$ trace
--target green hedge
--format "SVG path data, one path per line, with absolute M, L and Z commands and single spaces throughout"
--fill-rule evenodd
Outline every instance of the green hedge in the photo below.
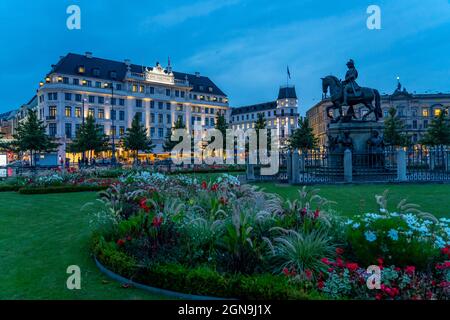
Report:
M 17 192 L 21 187 L 22 186 L 12 185 L 0 185 L 0 192 Z
M 131 279 L 136 282 L 158 288 L 187 294 L 251 300 L 316 300 L 324 298 L 316 291 L 306 292 L 296 285 L 290 283 L 286 277 L 280 275 L 264 274 L 247 275 L 237 274 L 223 274 L 208 266 L 189 267 L 175 263 L 155 265 L 150 268 L 138 268 L 134 259 L 118 249 L 115 243 L 106 241 L 103 237 L 95 235 L 91 244 L 92 252 L 105 267 L 118 274 Z
M 63 193 L 86 192 L 99 191 L 104 190 L 108 188 L 107 186 L 51 186 L 47 187 L 27 187 L 21 188 L 17 191 L 21 194 L 33 195 L 34 194 L 40 194 Z

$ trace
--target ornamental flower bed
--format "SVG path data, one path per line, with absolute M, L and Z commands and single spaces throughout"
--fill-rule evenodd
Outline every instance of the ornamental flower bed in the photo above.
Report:
M 415 207 L 403 204 L 399 213 L 389 213 L 383 205 L 380 213 L 358 216 L 351 220 L 341 218 L 330 209 L 331 203 L 319 195 L 317 190 L 301 189 L 297 200 L 287 201 L 249 185 L 242 185 L 235 176 L 225 175 L 213 181 L 200 181 L 181 175 L 166 175 L 147 172 L 135 172 L 120 177 L 119 181 L 101 194 L 101 199 L 84 207 L 92 212 L 91 222 L 96 230 L 92 245 L 93 252 L 100 262 L 113 271 L 139 282 L 162 288 L 186 293 L 250 299 L 449 299 L 449 244 L 448 221 L 444 219 L 438 221 L 431 215 L 422 213 Z M 367 283 L 372 274 L 367 271 L 368 265 L 375 265 L 381 272 L 380 289 L 369 289 Z M 361 250 L 367 244 L 368 252 Z

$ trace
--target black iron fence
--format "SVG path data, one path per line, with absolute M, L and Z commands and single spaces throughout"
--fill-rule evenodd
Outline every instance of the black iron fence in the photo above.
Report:
M 429 148 L 419 147 L 411 148 L 406 151 L 407 155 L 407 180 L 410 181 L 434 181 L 432 182 L 450 181 L 450 147 L 438 146 L 437 147 Z
M 330 184 L 344 182 L 404 182 L 411 181 L 450 182 L 450 147 L 441 147 L 432 148 L 416 147 L 405 150 L 394 148 L 388 148 L 381 150 L 370 150 L 366 153 L 355 153 L 348 151 L 344 153 L 333 153 L 320 150 L 311 150 L 300 152 L 285 152 L 280 154 L 280 168 L 278 174 L 266 176 L 261 175 L 260 166 L 253 166 L 252 176 L 254 180 L 286 182 L 297 184 Z

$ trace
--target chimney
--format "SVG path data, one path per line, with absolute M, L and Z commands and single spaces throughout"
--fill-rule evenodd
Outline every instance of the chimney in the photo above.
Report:
M 93 56 L 92 57 L 92 52 L 86 52 L 85 55 L 87 58 L 92 58 Z
M 195 72 L 195 76 L 198 77 L 200 77 L 200 72 Z

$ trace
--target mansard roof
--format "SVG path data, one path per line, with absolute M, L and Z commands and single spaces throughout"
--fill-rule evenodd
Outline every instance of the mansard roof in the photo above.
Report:
M 280 87 L 278 96 L 278 100 L 283 99 L 297 99 L 296 90 L 295 91 L 295 86 L 283 86 L 285 87 Z
M 277 102 L 275 101 L 271 101 L 273 102 L 268 102 L 252 105 L 233 108 L 232 109 L 232 115 L 237 115 L 249 113 L 254 112 L 260 112 L 268 110 L 276 109 L 277 107 Z
M 83 66 L 86 71 L 84 75 L 88 77 L 98 78 L 103 80 L 114 81 L 123 81 L 126 76 L 128 65 L 124 62 L 110 60 L 84 55 L 70 53 L 61 58 L 57 64 L 53 66 L 51 73 L 57 73 L 66 75 L 81 76 L 77 71 L 79 66 Z M 175 79 L 183 81 L 187 78 L 191 86 L 193 86 L 193 91 L 208 94 L 213 94 L 223 96 L 227 96 L 221 89 L 216 86 L 214 82 L 207 77 L 195 74 L 191 74 L 173 71 Z M 142 65 L 130 64 L 130 72 L 143 73 L 146 68 L 153 71 L 153 67 L 147 67 Z M 94 70 L 96 70 L 96 76 L 94 76 Z M 212 91 L 208 90 L 212 87 Z

